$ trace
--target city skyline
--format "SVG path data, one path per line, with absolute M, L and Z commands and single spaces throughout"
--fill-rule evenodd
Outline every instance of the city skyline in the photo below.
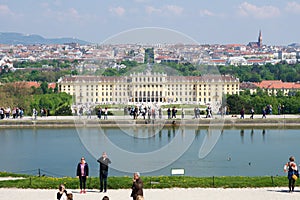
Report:
M 250 42 L 257 41 L 258 31 L 262 30 L 263 44 L 270 45 L 287 45 L 293 43 L 300 43 L 299 34 L 300 28 L 296 26 L 300 13 L 300 0 L 288 1 L 278 0 L 270 2 L 254 0 L 250 2 L 237 0 L 228 2 L 220 2 L 215 0 L 207 2 L 195 1 L 188 3 L 177 0 L 169 0 L 161 2 L 150 0 L 108 1 L 101 1 L 86 3 L 79 0 L 67 1 L 57 0 L 53 1 L 47 0 L 41 1 L 29 0 L 25 1 L 7 0 L 0 0 L 0 14 L 2 27 L 0 32 L 17 32 L 25 34 L 37 34 L 47 38 L 72 37 L 94 43 L 101 43 L 124 33 L 140 30 L 144 28 L 154 27 L 158 30 L 166 30 L 173 31 L 175 35 L 179 35 L 201 44 L 247 44 Z M 137 43 L 146 43 L 140 38 L 134 37 Z

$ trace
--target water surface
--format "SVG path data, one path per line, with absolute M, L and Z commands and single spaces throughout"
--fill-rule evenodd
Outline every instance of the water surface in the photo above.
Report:
M 296 159 L 300 158 L 300 148 L 298 148 L 300 139 L 299 129 L 228 129 L 220 130 L 221 134 L 214 147 L 205 158 L 199 158 L 199 150 L 203 143 L 205 137 L 208 137 L 210 133 L 207 129 L 177 128 L 163 128 L 161 131 L 154 128 L 141 127 L 137 129 L 130 128 L 126 129 L 110 128 L 104 128 L 101 134 L 97 128 L 88 128 L 82 129 L 87 135 L 98 139 L 105 135 L 109 140 L 121 149 L 134 153 L 144 153 L 158 151 L 163 147 L 168 148 L 168 144 L 172 142 L 177 135 L 178 149 L 186 140 L 188 135 L 193 135 L 193 141 L 187 150 L 174 162 L 161 169 L 145 173 L 143 175 L 169 175 L 172 168 L 185 168 L 185 175 L 192 176 L 269 176 L 284 175 L 283 170 L 283 166 L 290 155 L 294 155 Z M 63 176 L 75 176 L 76 165 L 79 161 L 81 156 L 85 156 L 90 168 L 90 176 L 98 176 L 98 164 L 95 159 L 102 154 L 102 150 L 100 145 L 98 155 L 95 156 L 95 152 L 89 152 L 84 145 L 84 141 L 79 137 L 78 130 L 74 128 L 23 128 L 17 129 L 0 129 L 0 171 L 33 174 L 38 174 L 40 168 L 40 173 L 45 175 L 58 177 Z M 125 158 L 121 158 L 114 152 L 107 152 L 113 163 L 118 163 L 117 160 L 122 159 L 133 165 L 137 163 L 141 166 L 157 166 L 164 162 L 164 158 L 160 158 L 149 160 L 128 160 Z M 115 176 L 132 175 L 128 171 L 116 170 L 112 166 L 109 172 L 111 176 Z

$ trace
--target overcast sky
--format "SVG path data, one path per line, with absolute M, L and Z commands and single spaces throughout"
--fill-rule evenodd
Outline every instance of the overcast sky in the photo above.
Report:
M 233 0 L 121 0 L 19 0 L 0 0 L 0 19 L 1 25 L 0 32 L 17 32 L 27 34 L 38 34 L 46 38 L 67 37 L 73 37 L 95 43 L 100 43 L 121 33 L 133 30 L 139 30 L 144 27 L 157 27 L 161 30 L 165 29 L 174 31 L 196 41 L 201 44 L 230 44 L 234 43 L 243 44 L 257 40 L 259 30 L 261 29 L 263 37 L 263 43 L 269 45 L 287 45 L 294 42 L 300 43 L 300 0 L 251 0 L 247 1 Z

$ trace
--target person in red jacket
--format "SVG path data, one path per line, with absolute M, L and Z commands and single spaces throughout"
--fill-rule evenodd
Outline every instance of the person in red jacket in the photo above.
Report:
M 88 178 L 89 174 L 89 168 L 87 163 L 86 162 L 84 157 L 82 157 L 80 163 L 78 163 L 77 168 L 77 177 L 79 178 L 80 184 L 80 189 L 81 189 L 80 193 L 83 194 L 81 193 L 86 193 L 86 179 Z

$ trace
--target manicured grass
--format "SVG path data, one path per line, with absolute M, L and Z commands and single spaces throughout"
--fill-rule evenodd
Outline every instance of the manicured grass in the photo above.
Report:
M 182 188 L 193 188 L 197 187 L 206 188 L 210 188 L 214 187 L 219 188 L 241 188 L 250 187 L 254 188 L 265 187 L 286 187 L 288 181 L 286 177 L 281 176 L 269 177 L 271 176 L 253 177 L 245 177 L 241 176 L 229 177 L 198 177 L 176 176 L 141 176 L 144 183 L 144 188 L 171 188 L 175 187 Z M 24 177 L 24 179 L 16 180 L 0 181 L 0 188 L 28 188 L 53 189 L 57 189 L 58 185 L 62 183 L 66 185 L 66 187 L 71 189 L 75 189 L 79 188 L 79 182 L 77 178 L 73 177 L 53 178 L 55 177 L 43 177 L 33 176 L 18 174 L 13 174 L 4 172 L 0 172 L 0 177 Z M 108 177 L 108 189 L 127 189 L 131 188 L 132 181 L 132 177 L 126 176 L 122 177 Z M 90 177 L 87 181 L 87 187 L 90 189 L 99 189 L 99 177 Z

